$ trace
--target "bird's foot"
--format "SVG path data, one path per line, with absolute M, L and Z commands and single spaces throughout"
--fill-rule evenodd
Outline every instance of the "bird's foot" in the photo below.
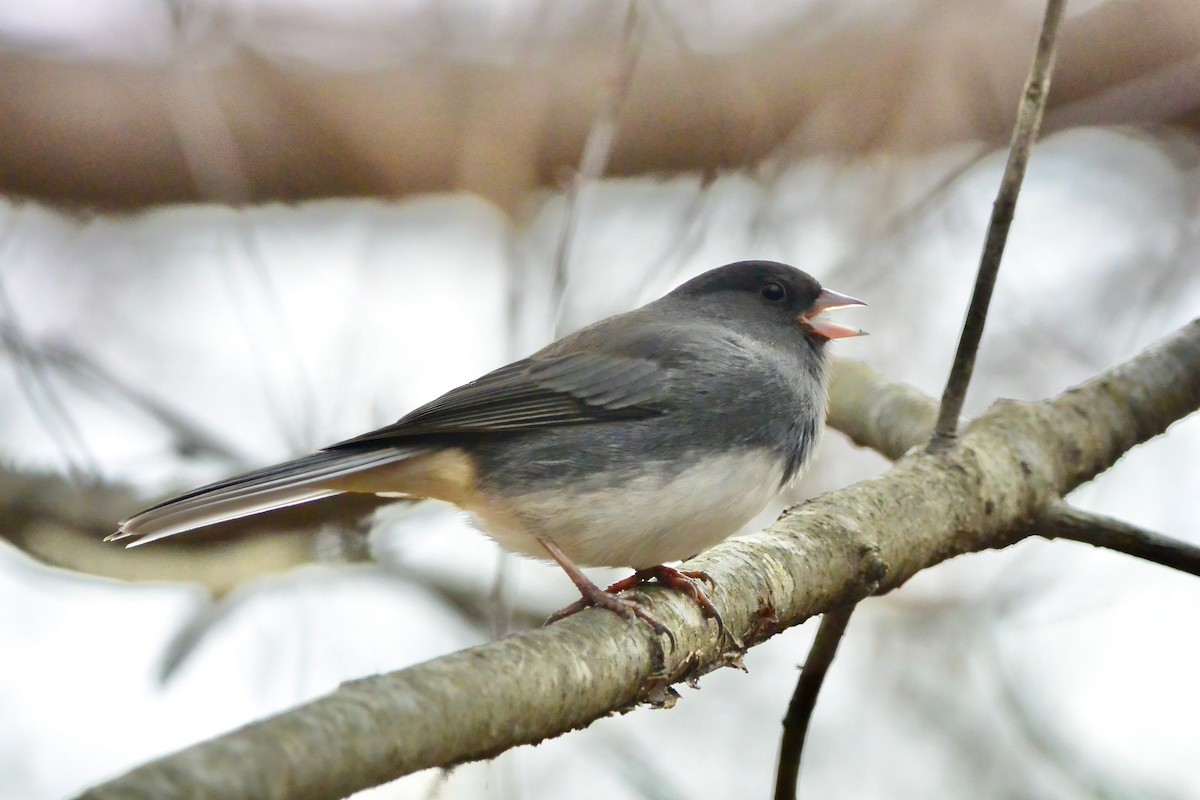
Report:
M 716 588 L 716 581 L 705 571 L 681 570 L 663 565 L 658 566 L 637 571 L 632 578 L 640 578 L 640 582 L 644 582 L 652 578 L 663 585 L 686 594 L 699 606 L 704 617 L 714 619 L 717 625 L 719 633 L 724 637 L 726 630 L 722 618 L 702 585 L 707 583 L 710 588 Z
M 592 584 L 589 588 L 579 587 L 582 596 L 580 600 L 556 612 L 548 617 L 544 624 L 548 625 L 572 615 L 589 607 L 604 608 L 630 620 L 639 619 L 649 625 L 656 635 L 666 635 L 674 648 L 676 641 L 671 631 L 648 612 L 637 599 L 630 597 L 623 597 L 615 593 L 613 587 L 606 590 Z M 627 587 L 617 588 L 616 592 L 622 591 Z
M 619 597 L 620 593 L 654 580 L 667 587 L 687 594 L 700 608 L 704 617 L 715 619 L 720 633 L 725 635 L 724 621 L 704 590 L 703 583 L 715 588 L 715 580 L 705 572 L 681 570 L 663 565 L 637 570 L 633 575 L 612 584 L 606 590 L 601 590 L 593 584 L 590 589 L 579 586 L 583 598 L 551 615 L 545 623 L 550 624 L 589 607 L 606 608 L 631 619 L 635 617 L 649 624 L 657 634 L 666 634 L 675 646 L 675 640 L 670 631 L 646 611 L 636 599 Z

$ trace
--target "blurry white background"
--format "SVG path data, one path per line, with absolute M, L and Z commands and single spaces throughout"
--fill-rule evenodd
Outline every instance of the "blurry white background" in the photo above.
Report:
M 0 502 L 0 798 L 60 798 L 154 757 L 329 691 L 348 678 L 394 669 L 487 640 L 506 615 L 515 630 L 573 600 L 573 588 L 556 568 L 502 556 L 448 507 L 382 508 L 363 548 L 358 532 L 295 533 L 242 546 L 225 538 L 190 546 L 165 542 L 129 553 L 95 542 L 120 516 L 173 491 L 288 457 L 391 421 L 433 396 L 584 324 L 648 301 L 700 271 L 745 257 L 785 260 L 872 304 L 854 318 L 873 335 L 832 346 L 936 397 L 949 367 L 1004 154 L 967 135 L 962 141 L 848 154 L 786 145 L 751 169 L 589 179 L 576 194 L 550 184 L 525 188 L 516 203 L 505 192 L 453 185 L 384 197 L 234 205 L 223 179 L 209 185 L 209 203 L 125 199 L 104 212 L 65 207 L 12 184 L 0 208 Z M 820 798 L 1200 798 L 1195 715 L 1200 706 L 1200 647 L 1190 632 L 1200 611 L 1200 582 L 1085 545 L 1030 541 L 1006 551 L 961 557 L 860 608 L 819 703 L 801 777 L 806 791 Z M 1197 139 L 1190 133 L 1095 127 L 1062 129 L 1034 152 L 967 407 L 974 414 L 997 397 L 1041 398 L 1130 356 L 1195 316 L 1199 307 Z M 768 797 L 782 716 L 814 629 L 812 621 L 750 652 L 747 673 L 713 673 L 669 712 L 638 710 L 544 744 L 442 774 L 427 772 L 363 794 L 375 797 Z M 1200 425 L 1193 418 L 1135 452 L 1072 498 L 1081 506 L 1196 542 L 1200 499 Z M 17 48 L 136 61 L 171 49 L 169 11 L 203 4 L 109 3 L 91 19 L 10 9 L 0 14 L 0 31 Z M 291 19 L 295 26 L 222 33 L 265 51 L 291 36 L 305 55 L 388 60 L 413 43 L 386 26 L 362 50 L 347 46 L 346 34 L 399 4 L 356 3 L 339 22 L 317 3 L 213 5 L 227 19 Z M 470 60 L 537 20 L 575 29 L 545 5 L 457 2 L 439 22 Z M 701 13 L 666 5 L 653 12 L 679 21 L 696 51 L 734 50 L 768 33 L 776 18 L 713 2 Z M 882 471 L 887 463 L 829 432 L 817 465 L 787 500 L 796 501 Z M 822 26 L 877 20 L 879 8 L 864 2 Z M 190 169 L 213 163 L 235 175 L 219 138 Z M 70 499 L 102 487 L 117 493 L 111 507 Z M 499 575 L 506 604 L 498 612 L 492 592 Z M 555 294 L 557 263 L 565 265 L 565 292 Z M 1031 39 L 1004 42 L 1027 54 Z

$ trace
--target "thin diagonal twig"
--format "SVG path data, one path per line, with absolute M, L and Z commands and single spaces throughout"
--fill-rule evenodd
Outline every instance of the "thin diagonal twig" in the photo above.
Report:
M 1048 0 L 1036 54 L 1027 80 L 1009 150 L 1009 157 L 993 209 L 986 236 L 976 281 L 950 374 L 943 395 L 931 444 L 936 446 L 953 439 L 957 434 L 958 421 L 972 373 L 992 294 L 1030 154 L 1040 126 L 1047 98 L 1054 61 L 1056 38 L 1066 0 Z
M 969 384 L 989 305 L 1031 150 L 1041 123 L 1053 67 L 1056 40 L 1065 0 L 1048 0 L 1038 45 L 1025 87 L 1016 125 L 1010 142 L 1009 157 L 988 228 L 974 290 L 951 371 L 940 406 L 931 447 L 955 439 L 966 391 Z M 774 796 L 776 800 L 795 800 L 801 755 L 810 719 L 822 683 L 853 610 L 853 606 L 826 614 L 799 679 L 784 723 Z
M 1196 576 L 1200 576 L 1200 547 L 1187 542 L 1170 538 L 1103 515 L 1083 511 L 1062 503 L 1047 509 L 1033 524 L 1032 529 L 1035 534 L 1044 538 L 1073 540 L 1112 550 Z
M 9 323 L 0 320 L 0 349 L 31 362 L 35 359 L 41 364 L 99 396 L 100 391 L 109 393 L 147 416 L 172 434 L 176 451 L 182 454 L 213 457 L 240 466 L 245 461 L 234 448 L 203 429 L 183 414 L 158 401 L 149 394 L 123 380 L 85 351 L 69 342 L 30 342 L 22 339 L 19 332 Z
M 4 285 L 0 282 L 0 334 L 3 338 L 4 347 L 12 356 L 18 384 L 34 412 L 57 447 L 73 480 L 80 482 L 96 481 L 102 472 L 74 415 L 53 381 L 44 359 L 25 333 L 19 318 L 16 304 L 10 299 Z

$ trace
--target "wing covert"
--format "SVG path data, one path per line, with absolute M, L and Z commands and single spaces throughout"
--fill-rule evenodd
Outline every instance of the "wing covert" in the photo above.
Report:
M 330 448 L 432 434 L 514 431 L 560 425 L 583 424 L 608 420 L 645 418 L 665 413 L 661 403 L 666 393 L 667 373 L 658 363 L 648 358 L 584 351 L 558 356 L 535 356 L 504 366 L 421 406 L 393 424 L 334 445 Z

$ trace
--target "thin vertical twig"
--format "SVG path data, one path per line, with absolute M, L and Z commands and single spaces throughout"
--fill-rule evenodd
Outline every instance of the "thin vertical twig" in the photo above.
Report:
M 487 597 L 490 611 L 490 632 L 492 640 L 498 640 L 510 634 L 512 624 L 512 610 L 509 599 L 512 589 L 512 559 L 507 551 L 499 549 L 492 589 Z
M 966 392 L 972 376 L 974 364 L 998 272 L 1030 154 L 1040 128 L 1050 84 L 1058 30 L 1066 0 L 1048 0 L 1037 48 L 1024 91 L 1009 149 L 1009 156 L 988 227 L 975 285 L 950 374 L 943 395 L 931 445 L 938 446 L 955 438 Z
M 298 338 L 286 312 L 287 307 L 254 226 L 243 209 L 232 209 L 232 222 L 253 279 L 258 285 L 258 290 L 268 313 L 260 317 L 261 321 L 272 328 L 279 338 L 281 348 L 289 352 L 284 360 L 289 369 L 291 386 L 284 390 L 299 406 L 297 423 L 284 433 L 295 450 L 308 449 L 318 444 L 318 410 L 317 394 L 305 366 L 304 349 Z M 275 417 L 282 422 L 293 416 L 289 414 Z
M 630 0 L 624 24 L 622 38 L 622 53 L 612 89 L 598 113 L 585 141 L 579 167 L 568 183 L 564 220 L 556 246 L 553 282 L 554 314 L 552 326 L 556 338 L 560 333 L 559 328 L 565 308 L 569 277 L 569 257 L 579 216 L 580 197 L 583 186 L 602 177 L 608 166 L 619 127 L 620 112 L 627 97 L 642 49 L 645 24 L 639 11 L 638 0 Z
M 783 733 L 777 767 L 774 800 L 795 800 L 803 747 L 819 692 L 856 605 L 827 612 L 823 615 L 813 644 L 801 671 L 783 723 Z

